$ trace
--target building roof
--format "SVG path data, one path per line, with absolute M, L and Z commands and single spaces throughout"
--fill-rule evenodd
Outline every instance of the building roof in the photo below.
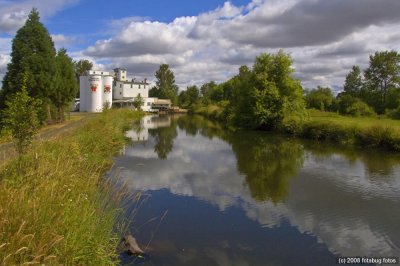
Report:
M 169 99 L 158 99 L 154 101 L 154 104 L 171 104 L 171 100 Z
M 150 83 L 142 81 L 141 82 L 139 81 L 126 81 L 116 80 L 116 82 L 120 82 L 122 83 L 129 84 L 144 85 L 150 85 Z

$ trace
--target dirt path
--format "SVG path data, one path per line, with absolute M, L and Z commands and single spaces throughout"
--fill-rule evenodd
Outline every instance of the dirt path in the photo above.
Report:
M 98 114 L 88 113 L 71 113 L 71 120 L 67 121 L 62 124 L 58 125 L 52 125 L 44 128 L 37 134 L 36 139 L 42 140 L 46 140 L 54 138 L 68 133 L 72 131 L 79 126 L 85 123 L 96 116 Z M 15 151 L 13 142 L 9 142 L 0 144 L 0 165 L 4 163 L 8 160 L 16 156 L 16 152 Z

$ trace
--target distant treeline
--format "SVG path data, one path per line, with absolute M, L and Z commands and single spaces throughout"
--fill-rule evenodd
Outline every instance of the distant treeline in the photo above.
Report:
M 400 118 L 400 55 L 395 51 L 387 51 L 377 52 L 371 56 L 368 68 L 362 73 L 358 66 L 354 66 L 346 77 L 343 91 L 335 97 L 333 92 L 330 88 L 322 87 L 306 90 L 301 87 L 300 81 L 293 78 L 292 60 L 290 56 L 281 51 L 276 54 L 262 54 L 256 58 L 254 65 L 251 69 L 246 66 L 241 66 L 237 75 L 219 85 L 214 82 L 206 83 L 199 88 L 195 86 L 189 86 L 186 91 L 181 91 L 178 98 L 180 106 L 187 108 L 193 112 L 204 112 L 206 108 L 212 109 L 210 115 L 232 126 L 243 128 L 264 129 L 273 129 L 278 127 L 285 118 L 296 116 L 300 119 L 305 116 L 307 107 L 321 110 L 337 112 L 344 115 L 359 116 L 373 116 L 385 114 L 392 118 Z

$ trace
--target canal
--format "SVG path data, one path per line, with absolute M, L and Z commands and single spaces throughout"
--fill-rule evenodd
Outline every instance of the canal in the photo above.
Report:
M 197 116 L 163 117 L 147 116 L 126 135 L 133 141 L 123 149 L 122 155 L 116 158 L 112 176 L 117 175 L 119 183 L 124 183 L 129 191 L 136 194 L 138 199 L 124 203 L 125 218 L 130 224 L 129 230 L 143 247 L 147 247 L 148 255 L 143 260 L 121 255 L 124 265 L 336 265 L 336 258 L 344 256 L 387 257 L 400 256 L 400 155 L 374 150 L 364 150 L 295 139 L 263 132 L 245 131 L 229 132 L 212 122 Z

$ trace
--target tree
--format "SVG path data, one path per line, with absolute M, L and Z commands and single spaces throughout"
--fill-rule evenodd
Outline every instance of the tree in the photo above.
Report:
M 363 98 L 363 88 L 363 84 L 360 67 L 356 66 L 353 66 L 352 69 L 346 76 L 344 87 L 344 92 L 354 97 L 358 97 Z
M 144 102 L 141 96 L 140 95 L 139 93 L 136 98 L 135 96 L 134 102 L 133 100 L 133 105 L 135 108 L 136 109 L 140 109 L 142 106 Z
M 10 130 L 15 143 L 15 148 L 19 155 L 21 155 L 25 152 L 27 147 L 31 144 L 33 137 L 37 131 L 39 126 L 39 122 L 37 114 L 37 109 L 40 104 L 39 100 L 33 99 L 29 95 L 24 85 L 21 90 L 10 96 L 5 103 L 6 107 L 3 111 L 4 123 L 6 128 Z
M 75 76 L 78 82 L 79 82 L 79 77 L 85 74 L 87 71 L 92 70 L 93 66 L 93 63 L 88 60 L 81 60 L 77 61 L 74 61 L 73 64 L 74 68 Z
M 195 86 L 188 86 L 186 90 L 185 91 L 181 91 L 178 98 L 179 105 L 186 108 L 191 106 L 195 103 L 196 103 L 199 98 L 200 93 L 198 87 L 194 85 Z
M 364 74 L 369 92 L 374 95 L 378 96 L 378 100 L 372 103 L 375 110 L 379 113 L 383 112 L 386 106 L 387 100 L 387 96 L 390 89 L 399 89 L 400 83 L 400 54 L 395 51 L 384 51 L 382 52 L 375 52 L 375 54 L 370 56 L 369 67 L 365 70 L 365 74 Z
M 313 89 L 307 92 L 305 97 L 306 103 L 308 108 L 313 108 L 321 110 L 331 110 L 334 101 L 334 97 L 332 92 L 330 88 L 326 88 L 318 86 L 316 89 Z
M 78 85 L 76 80 L 75 75 L 74 67 L 72 59 L 67 55 L 67 50 L 63 48 L 58 51 L 56 58 L 56 64 L 57 68 L 56 77 L 56 85 L 50 97 L 57 109 L 57 120 L 60 122 L 64 121 L 64 108 L 68 106 L 72 102 L 76 95 L 78 91 Z
M 245 67 L 241 67 L 239 75 L 233 78 L 234 90 L 230 107 L 233 113 L 233 120 L 236 125 L 240 127 L 261 128 L 271 129 L 279 125 L 282 121 L 284 117 L 292 115 L 303 115 L 305 111 L 305 105 L 302 88 L 299 81 L 295 79 L 291 76 L 293 69 L 291 68 L 292 60 L 290 56 L 281 51 L 276 54 L 262 54 L 256 58 L 252 71 Z
M 78 61 L 74 61 L 73 63 L 75 75 L 76 80 L 78 83 L 79 85 L 80 80 L 80 76 L 84 75 L 87 71 L 92 70 L 93 66 L 93 63 L 88 60 L 80 60 Z M 76 95 L 77 99 L 78 98 L 80 97 L 79 92 L 79 88 Z
M 47 30 L 40 21 L 40 17 L 38 11 L 34 8 L 30 13 L 24 26 L 18 30 L 12 44 L 11 61 L 8 65 L 8 68 L 3 80 L 3 89 L 0 100 L 0 108 L 4 108 L 7 97 L 21 90 L 22 87 L 25 86 L 30 96 L 41 100 L 42 105 L 39 111 L 39 117 L 42 122 L 47 119 L 51 119 L 50 108 L 50 102 L 49 97 L 55 86 L 56 63 L 55 58 L 56 53 L 53 42 Z
M 169 69 L 169 65 L 165 64 L 162 64 L 156 72 L 155 75 L 156 79 L 156 87 L 157 93 L 153 92 L 150 94 L 152 95 L 156 94 L 158 98 L 170 99 L 173 104 L 176 105 L 177 103 L 178 90 L 178 86 L 175 84 L 175 80 L 174 73 Z

